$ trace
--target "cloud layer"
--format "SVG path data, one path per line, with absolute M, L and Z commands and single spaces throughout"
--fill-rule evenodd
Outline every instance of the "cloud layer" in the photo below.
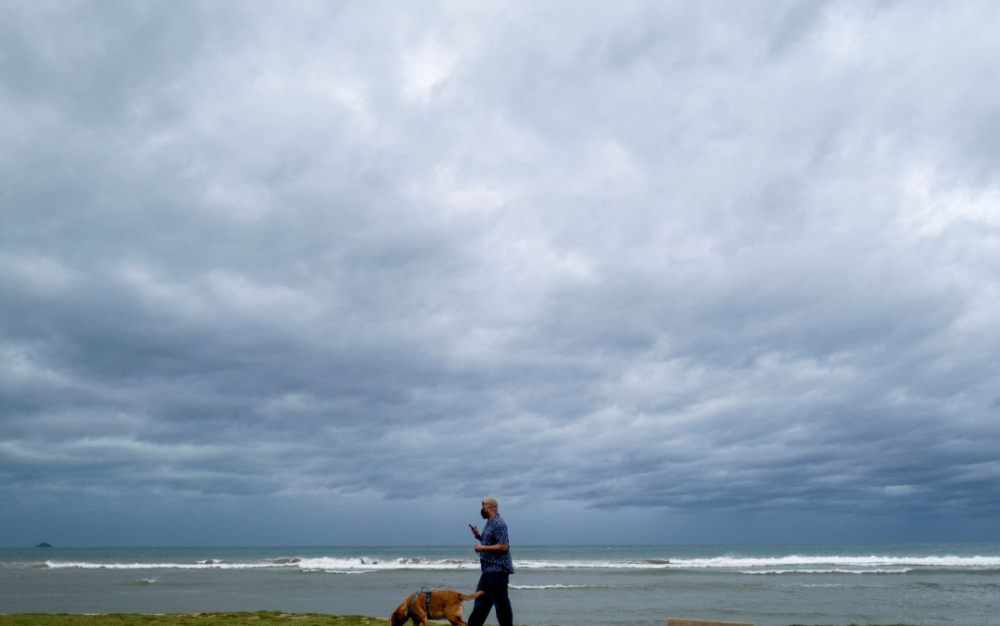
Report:
M 170 541 L 196 543 L 204 507 L 221 507 L 212 523 L 265 509 L 246 539 L 295 543 L 283 506 L 304 517 L 333 520 L 349 506 L 355 541 L 374 517 L 418 499 L 450 512 L 489 493 L 529 514 L 536 503 L 567 507 L 588 519 L 572 537 L 590 541 L 628 540 L 606 529 L 615 515 L 693 520 L 722 515 L 736 526 L 755 516 L 816 519 L 965 520 L 969 528 L 928 526 L 912 536 L 961 539 L 1000 513 L 1000 370 L 1000 116 L 1000 88 L 994 86 L 1000 16 L 991 3 L 687 3 L 377 6 L 366 3 L 80 3 L 14 3 L 0 31 L 0 367 L 0 489 L 5 543 L 29 542 L 40 527 L 79 541 L 115 541 L 97 530 L 63 530 L 73 518 L 100 520 L 103 506 L 174 512 L 176 519 L 143 519 L 154 530 L 171 524 Z M 731 536 L 726 525 L 685 538 L 716 541 Z

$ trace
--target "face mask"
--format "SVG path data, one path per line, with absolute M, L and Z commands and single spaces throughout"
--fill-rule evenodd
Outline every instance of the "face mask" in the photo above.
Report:
M 485 509 L 481 509 L 481 511 L 480 513 L 482 518 L 484 519 L 488 519 L 488 515 Z

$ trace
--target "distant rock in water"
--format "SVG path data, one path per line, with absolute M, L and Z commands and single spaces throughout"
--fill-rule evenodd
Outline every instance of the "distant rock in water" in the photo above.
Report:
M 42 548 L 49 548 L 53 547 L 52 545 L 46 542 L 43 542 L 39 544 L 35 547 Z

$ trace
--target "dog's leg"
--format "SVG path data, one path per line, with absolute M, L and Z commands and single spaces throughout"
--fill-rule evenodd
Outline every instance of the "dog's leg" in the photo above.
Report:
M 463 607 L 461 601 L 453 605 L 445 616 L 452 626 L 468 626 L 463 620 Z

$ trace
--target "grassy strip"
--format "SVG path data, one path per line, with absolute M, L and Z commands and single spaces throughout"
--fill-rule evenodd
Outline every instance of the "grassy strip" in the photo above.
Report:
M 0 626 L 234 626 L 243 624 L 257 626 L 277 625 L 288 626 L 388 626 L 388 620 L 378 619 L 360 616 L 340 616 L 317 614 L 291 614 L 279 612 L 263 612 L 251 613 L 229 612 L 227 613 L 201 613 L 154 615 L 132 614 L 100 614 L 92 615 L 70 614 L 22 614 L 0 615 Z
M 250 613 L 231 612 L 227 613 L 201 613 L 154 615 L 132 614 L 97 614 L 93 615 L 71 614 L 24 614 L 0 615 L 0 626 L 233 626 L 237 625 L 260 626 L 274 625 L 289 626 L 388 626 L 388 620 L 359 616 L 341 616 L 318 614 L 291 614 L 279 612 L 262 612 Z M 885 626 L 908 626 L 902 624 Z

